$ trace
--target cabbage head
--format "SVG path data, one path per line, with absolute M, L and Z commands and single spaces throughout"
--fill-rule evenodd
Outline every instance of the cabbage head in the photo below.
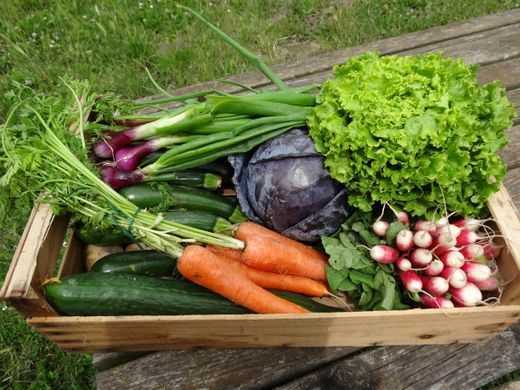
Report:
M 318 151 L 325 156 L 325 165 L 332 177 L 345 185 L 349 193 L 348 203 L 368 212 L 376 202 L 388 202 L 418 216 L 430 216 L 437 210 L 444 210 L 444 204 L 451 210 L 466 215 L 477 215 L 482 211 L 489 196 L 497 191 L 507 169 L 497 152 L 507 144 L 505 131 L 512 123 L 514 110 L 499 82 L 494 82 L 481 86 L 476 79 L 477 66 L 467 66 L 462 60 L 446 58 L 439 54 L 431 54 L 412 56 L 380 56 L 371 52 L 351 59 L 344 64 L 335 67 L 333 78 L 325 82 L 318 98 L 318 103 L 309 119 L 310 134 Z

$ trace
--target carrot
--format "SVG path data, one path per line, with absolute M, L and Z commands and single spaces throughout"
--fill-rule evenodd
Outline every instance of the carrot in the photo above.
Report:
M 235 303 L 245 307 L 257 313 L 271 314 L 276 313 L 307 313 L 308 311 L 300 306 L 279 297 L 273 294 L 252 282 L 243 272 L 237 272 L 236 268 L 230 265 L 231 260 L 227 261 L 223 260 L 206 248 L 195 245 L 190 245 L 185 248 L 182 255 L 177 262 L 177 267 L 180 273 L 186 278 L 191 281 L 225 297 Z
M 326 281 L 325 267 L 326 269 L 326 256 L 320 252 L 310 247 L 288 238 L 252 222 L 245 222 L 240 224 L 235 236 L 239 239 L 245 242 L 246 246 L 242 254 L 242 261 L 249 266 L 263 271 L 300 276 L 322 281 Z
M 241 261 L 241 256 L 242 252 L 239 250 L 228 248 L 218 246 L 214 246 L 210 245 L 206 247 L 208 249 L 215 254 L 221 257 L 232 259 L 236 261 Z
M 274 289 L 293 292 L 315 297 L 322 297 L 329 294 L 329 291 L 324 283 L 308 278 L 298 276 L 277 274 L 254 269 L 246 265 L 239 261 L 218 255 L 223 260 L 230 264 L 237 272 L 242 272 L 253 282 L 261 287 L 268 289 Z

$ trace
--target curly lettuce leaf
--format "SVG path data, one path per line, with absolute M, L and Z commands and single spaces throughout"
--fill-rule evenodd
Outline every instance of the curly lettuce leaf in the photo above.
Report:
M 448 209 L 467 215 L 477 215 L 482 211 L 489 196 L 497 191 L 506 171 L 505 165 L 496 153 L 507 144 L 505 131 L 512 123 L 514 108 L 505 95 L 505 90 L 496 82 L 480 86 L 476 78 L 476 67 L 436 54 L 412 56 L 378 56 L 372 52 L 351 59 L 345 64 L 335 67 L 333 78 L 324 83 L 318 99 L 318 104 L 309 119 L 310 134 L 318 151 L 325 156 L 325 165 L 335 179 L 343 183 L 349 191 L 349 204 L 368 212 L 377 202 L 388 202 L 417 216 L 430 216 L 445 203 Z

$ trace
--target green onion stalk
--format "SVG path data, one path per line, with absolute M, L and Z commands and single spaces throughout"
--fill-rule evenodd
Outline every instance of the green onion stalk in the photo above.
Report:
M 163 104 L 184 102 L 183 105 L 165 113 L 149 117 L 155 119 L 125 131 L 105 136 L 94 145 L 94 153 L 100 158 L 110 160 L 103 163 L 102 179 L 116 189 L 147 181 L 163 180 L 169 174 L 182 170 L 198 167 L 234 153 L 245 153 L 260 144 L 293 128 L 306 126 L 306 120 L 316 103 L 316 96 L 310 92 L 313 87 L 291 89 L 260 59 L 193 10 L 179 5 L 204 23 L 220 37 L 265 74 L 279 89 L 278 91 L 258 91 L 245 95 L 231 95 L 213 90 L 180 96 L 171 96 L 154 102 Z M 155 156 L 149 164 L 141 164 L 146 157 L 159 151 L 164 153 L 159 157 Z M 205 100 L 192 102 L 193 97 Z M 145 141 L 135 146 L 134 141 Z

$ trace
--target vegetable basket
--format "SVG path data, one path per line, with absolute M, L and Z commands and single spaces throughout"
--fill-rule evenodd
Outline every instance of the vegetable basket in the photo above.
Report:
M 13 258 L 0 295 L 26 317 L 28 323 L 63 349 L 71 351 L 121 351 L 160 350 L 193 347 L 312 347 L 465 343 L 486 339 L 520 319 L 520 222 L 514 205 L 504 186 L 488 202 L 489 210 L 495 221 L 504 247 L 498 260 L 499 270 L 507 283 L 499 304 L 482 307 L 446 309 L 418 309 L 395 311 L 316 313 L 301 315 L 273 315 L 251 314 L 226 315 L 138 316 L 101 316 L 87 317 L 58 315 L 46 301 L 41 288 L 43 282 L 52 277 L 61 277 L 83 271 L 84 246 L 68 226 L 68 217 L 54 215 L 47 204 L 37 204 L 32 211 Z

